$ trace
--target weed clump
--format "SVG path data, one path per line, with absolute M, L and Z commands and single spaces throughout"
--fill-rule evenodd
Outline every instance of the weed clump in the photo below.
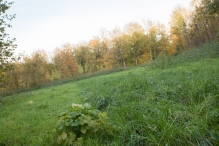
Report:
M 82 145 L 83 143 L 83 139 L 97 135 L 102 135 L 103 133 L 107 135 L 111 135 L 113 130 L 116 129 L 109 123 L 108 118 L 106 113 L 95 109 L 91 109 L 91 106 L 88 104 L 75 104 L 73 103 L 71 108 L 67 111 L 60 114 L 59 115 L 59 121 L 57 126 L 55 130 L 54 131 L 56 134 L 56 141 L 58 144 L 71 145 Z

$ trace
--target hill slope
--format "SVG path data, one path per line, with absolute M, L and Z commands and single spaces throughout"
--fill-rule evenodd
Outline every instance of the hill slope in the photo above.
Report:
M 183 57 L 183 55 L 160 62 L 158 61 L 143 67 L 139 67 L 120 72 L 91 78 L 29 92 L 6 97 L 2 99 L 0 118 L 0 145 L 52 145 L 53 136 L 49 133 L 54 127 L 58 119 L 57 115 L 64 111 L 74 103 L 90 103 L 94 107 L 107 112 L 110 122 L 114 125 L 120 128 L 119 132 L 114 134 L 112 138 L 105 138 L 100 135 L 95 137 L 89 138 L 85 141 L 84 145 L 116 145 L 191 145 L 219 145 L 219 68 L 218 47 L 209 53 L 205 53 L 210 50 L 205 45 L 205 48 L 191 52 Z M 184 58 L 193 55 L 197 58 L 192 57 L 179 63 L 180 57 Z

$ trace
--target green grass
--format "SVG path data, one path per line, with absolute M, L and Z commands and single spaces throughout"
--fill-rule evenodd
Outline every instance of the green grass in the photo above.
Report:
M 162 145 L 219 145 L 219 66 L 218 49 L 211 44 L 200 49 L 185 53 L 169 59 L 165 62 L 158 61 L 142 67 L 138 67 L 122 71 L 71 82 L 57 86 L 48 87 L 34 91 L 8 96 L 1 99 L 0 111 L 0 145 L 26 145 L 30 146 L 49 145 L 55 145 L 53 142 L 54 138 L 51 132 L 55 126 L 58 119 L 57 115 L 70 107 L 72 103 L 90 103 L 95 108 L 107 112 L 110 122 L 119 128 L 119 132 L 114 133 L 113 137 L 107 138 L 102 134 L 88 138 L 84 141 L 84 145 L 92 146 L 95 145 L 111 145 L 116 146 L 125 145 L 129 146 Z M 33 100 L 33 105 L 28 102 Z M 188 58 L 182 61 L 183 57 Z
M 88 83 L 81 82 L 81 84 L 86 84 L 89 86 L 84 88 L 83 92 L 87 97 L 87 101 L 92 103 L 93 105 L 102 110 L 106 110 L 111 118 L 115 125 L 121 126 L 123 130 L 118 136 L 117 143 L 122 143 L 122 145 L 193 145 L 214 145 L 218 144 L 219 130 L 218 124 L 219 120 L 219 59 L 206 59 L 201 61 L 192 63 L 186 63 L 177 67 L 163 70 L 159 69 L 153 70 L 149 70 L 145 68 L 141 68 L 130 71 L 123 72 L 108 76 L 90 79 Z
M 1 117 L 0 122 L 0 141 L 8 145 L 47 145 L 52 142 L 48 132 L 52 130 L 55 125 L 57 121 L 57 114 L 65 110 L 66 106 L 70 106 L 72 102 L 76 103 L 80 100 L 80 96 L 76 93 L 80 90 L 75 83 L 71 83 L 66 86 L 62 85 L 30 92 L 28 92 L 17 95 L 10 96 L 2 99 L 3 103 L 0 108 L 1 111 L 0 116 Z M 33 101 L 33 105 L 29 105 L 29 101 Z

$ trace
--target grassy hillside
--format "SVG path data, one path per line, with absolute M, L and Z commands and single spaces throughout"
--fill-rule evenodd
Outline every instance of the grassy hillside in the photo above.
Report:
M 0 108 L 0 145 L 37 145 L 54 145 L 53 140 L 54 138 L 51 132 L 54 128 L 58 120 L 57 115 L 70 107 L 72 103 L 89 103 L 95 108 L 107 112 L 110 122 L 118 128 L 118 131 L 108 138 L 104 137 L 104 134 L 91 136 L 84 141 L 84 145 L 128 145 L 132 146 L 157 145 L 219 145 L 219 50 L 218 44 L 211 44 L 195 50 L 188 51 L 172 58 L 164 58 L 150 64 L 111 74 L 98 76 L 78 81 L 73 81 L 63 85 L 49 87 L 34 91 L 14 95 L 2 98 Z

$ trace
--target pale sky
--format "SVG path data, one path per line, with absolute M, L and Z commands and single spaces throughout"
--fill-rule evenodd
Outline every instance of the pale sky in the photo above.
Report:
M 127 24 L 131 22 L 136 22 L 142 25 L 143 20 L 147 21 L 148 20 L 157 21 L 167 25 L 170 20 L 172 11 L 176 6 L 188 6 L 191 0 L 14 0 L 14 3 L 7 13 L 10 14 L 16 14 L 16 18 L 11 21 L 13 27 L 7 30 L 11 38 L 17 38 L 16 43 L 18 46 L 15 52 L 17 54 L 25 51 L 28 55 L 39 49 L 45 50 L 51 53 L 56 47 L 60 47 L 66 43 L 77 44 L 83 41 L 89 41 L 95 36 L 99 35 L 101 29 L 105 29 L 111 31 L 116 27 L 122 28 Z

